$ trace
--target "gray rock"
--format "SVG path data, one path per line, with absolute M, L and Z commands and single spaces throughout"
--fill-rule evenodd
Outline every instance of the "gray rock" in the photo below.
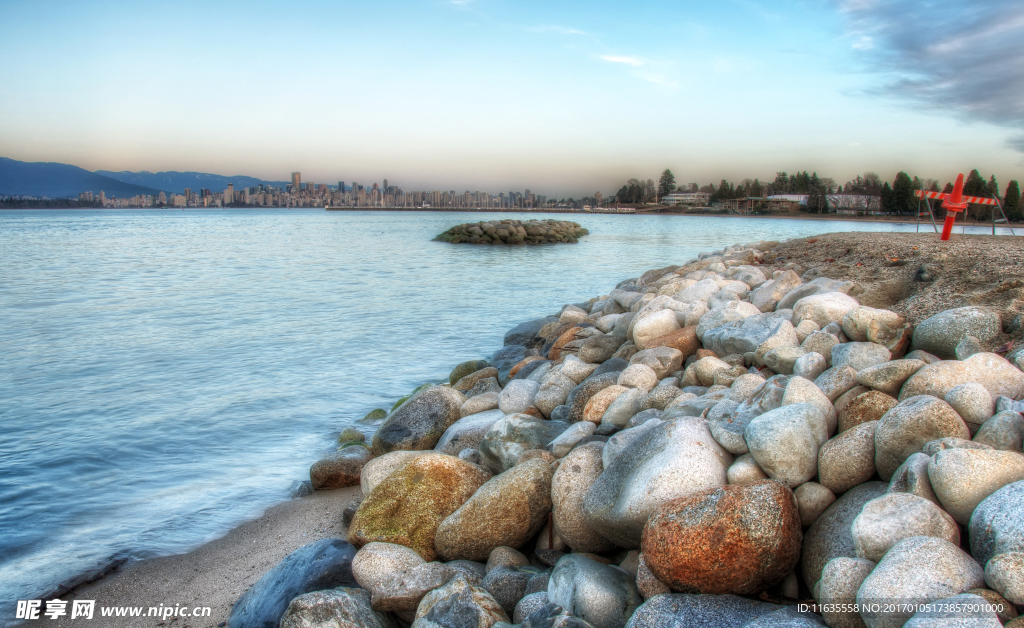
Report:
M 484 568 L 484 575 L 498 567 L 518 567 L 530 565 L 529 560 L 524 554 L 513 548 L 505 546 L 500 546 L 491 551 Z M 466 562 L 477 564 L 473 561 L 459 561 Z
M 382 593 L 389 576 L 396 573 L 402 573 L 409 569 L 426 563 L 415 550 L 404 546 L 392 543 L 372 542 L 363 546 L 356 554 L 352 561 L 352 568 L 353 576 L 360 587 L 368 591 L 371 595 Z
M 971 518 L 969 525 L 970 548 L 973 556 L 980 564 L 985 565 L 996 555 L 1007 553 L 1024 553 L 1024 480 L 1007 485 L 994 492 L 978 505 Z
M 411 566 L 401 571 L 389 573 L 382 577 L 371 592 L 371 603 L 374 609 L 380 611 L 391 611 L 407 619 L 412 618 L 420 602 L 427 593 L 445 585 L 458 574 L 455 569 L 441 562 L 430 562 Z
M 957 344 L 954 352 L 957 360 L 964 360 L 974 354 L 983 352 L 984 349 L 980 340 L 972 336 L 967 335 Z
M 729 485 L 745 485 L 754 483 L 769 478 L 757 464 L 750 453 L 746 453 L 737 457 L 735 461 L 727 471 L 727 477 Z
M 885 555 L 858 590 L 857 601 L 861 606 L 861 616 L 870 628 L 900 628 L 913 614 L 913 606 L 943 599 L 970 589 L 984 586 L 984 572 L 976 562 L 958 547 L 942 539 L 925 536 L 918 536 L 899 541 Z
M 931 485 L 943 508 L 959 523 L 967 525 L 976 507 L 989 496 L 1004 486 L 1024 479 L 1024 457 L 1014 452 L 991 450 L 957 448 L 940 451 L 933 455 L 928 470 Z
M 857 379 L 859 384 L 887 394 L 893 397 L 897 397 L 904 383 L 916 372 L 925 366 L 925 362 L 918 360 L 905 360 L 894 360 L 864 369 L 858 372 Z
M 801 298 L 793 305 L 793 323 L 797 324 L 808 319 L 813 321 L 823 328 L 832 323 L 840 323 L 848 313 L 860 306 L 857 300 L 840 292 L 827 292 Z
M 312 465 L 310 469 L 310 485 L 315 490 L 334 489 L 359 485 L 362 467 L 373 457 L 368 448 L 359 444 L 352 444 L 329 454 Z
M 870 421 L 856 426 L 832 438 L 821 447 L 818 453 L 818 470 L 820 483 L 835 493 L 840 494 L 871 479 L 876 473 L 874 460 L 875 456 L 875 447 L 874 436 L 878 421 Z
M 571 390 L 566 399 L 565 405 L 569 406 L 567 422 L 575 423 L 584 419 L 584 410 L 588 401 L 596 394 L 606 388 L 615 385 L 619 375 L 618 371 L 589 377 Z
M 584 508 L 584 502 L 587 492 L 603 471 L 602 455 L 603 445 L 599 443 L 589 443 L 573 450 L 565 457 L 554 474 L 552 482 L 552 517 L 555 531 L 570 547 L 579 552 L 601 552 L 610 550 L 615 546 L 587 524 Z
M 509 618 L 498 603 L 484 589 L 472 586 L 463 576 L 456 576 L 446 585 L 427 594 L 417 608 L 415 620 L 412 624 L 412 628 L 490 628 L 497 621 L 509 622 Z
M 657 347 L 636 352 L 629 360 L 629 364 L 643 364 L 652 368 L 659 379 L 663 378 L 680 369 L 682 365 L 683 355 L 680 351 L 671 347 Z
M 797 500 L 802 526 L 809 527 L 836 500 L 835 494 L 829 489 L 822 485 L 815 482 L 806 482 L 794 490 L 794 495 Z
M 507 416 L 495 422 L 482 439 L 479 447 L 483 464 L 497 474 L 512 468 L 524 452 L 534 449 L 545 449 L 559 435 L 570 427 L 567 423 L 553 420 L 548 421 L 523 414 L 516 414 Z
M 824 418 L 815 406 L 805 403 L 798 403 L 767 412 L 751 420 L 745 431 L 744 436 L 750 452 L 757 463 L 769 477 L 794 488 L 817 475 L 817 460 L 819 445 L 825 443 L 821 438 L 824 433 Z
M 548 603 L 536 610 L 523 621 L 520 628 L 594 628 L 591 624 L 570 614 L 564 609 L 556 604 Z M 505 628 L 496 624 L 494 628 Z
M 467 400 L 460 408 L 460 416 L 464 418 L 472 415 L 486 412 L 490 410 L 497 410 L 499 406 L 499 402 L 500 392 L 485 392 Z
M 640 409 L 645 410 L 652 409 L 663 410 L 673 401 L 678 397 L 683 394 L 681 390 L 675 386 L 665 385 L 660 385 L 652 389 L 648 394 L 644 396 L 640 403 Z
M 503 389 L 499 397 L 499 409 L 505 414 L 513 414 L 525 412 L 529 408 L 534 405 L 535 397 L 540 387 L 538 383 L 530 380 L 513 380 Z
M 912 454 L 920 451 L 925 444 L 931 441 L 945 437 L 969 438 L 970 434 L 966 425 L 951 407 L 943 400 L 925 395 L 921 395 L 904 400 L 883 415 L 876 429 L 875 437 L 876 453 L 875 464 L 881 479 L 888 481 L 899 466 Z
M 777 306 L 778 309 L 793 309 L 799 300 L 805 297 L 834 292 L 839 292 L 847 295 L 854 286 L 854 282 L 850 281 L 835 280 L 824 277 L 818 277 L 788 292 L 779 302 Z
M 729 594 L 722 595 L 708 594 L 664 594 L 652 597 L 639 607 L 627 625 L 627 628 L 742 628 L 756 618 L 781 610 L 782 606 L 765 602 L 757 601 Z
M 798 360 L 807 354 L 802 348 L 795 346 L 782 346 L 767 352 L 764 357 L 764 363 L 768 368 L 777 373 L 786 375 L 793 374 L 795 366 Z M 824 364 L 823 357 L 820 363 Z
M 716 488 L 726 484 L 726 470 L 732 462 L 732 456 L 718 445 L 701 419 L 684 417 L 675 419 L 644 429 L 608 464 L 587 493 L 583 506 L 587 522 L 604 537 L 627 549 L 638 549 L 643 528 L 654 509 L 670 500 L 687 496 L 708 488 Z M 630 430 L 626 430 L 613 437 L 605 447 L 606 452 L 613 446 L 611 442 Z
M 521 323 L 507 332 L 504 337 L 504 346 L 515 345 L 519 345 L 539 349 L 544 343 L 544 339 L 537 334 L 547 325 L 558 320 L 558 317 L 550 316 Z
M 1005 411 L 997 414 L 988 420 L 980 427 L 973 440 L 979 443 L 988 445 L 997 450 L 1012 451 L 1019 453 L 1024 453 L 1024 417 L 1017 412 Z
M 909 493 L 891 492 L 867 502 L 850 527 L 857 557 L 876 562 L 880 561 L 887 551 L 898 542 L 904 539 L 919 536 L 928 536 L 944 539 L 955 545 L 960 544 L 960 532 L 955 520 L 931 501 Z
M 651 416 L 646 420 L 642 421 L 635 425 L 617 433 L 611 437 L 609 439 L 602 451 L 602 461 L 603 467 L 607 469 L 611 464 L 631 443 L 648 430 L 652 429 L 663 422 L 656 416 Z M 645 413 L 641 413 L 636 416 L 641 417 Z M 659 412 L 653 410 L 648 412 Z
M 292 600 L 302 594 L 338 587 L 358 587 L 352 573 L 352 562 L 357 549 L 342 539 L 322 539 L 294 551 L 264 575 L 244 593 L 234 605 L 228 620 L 228 628 L 278 628 L 282 617 Z
M 751 420 L 760 415 L 780 407 L 790 378 L 784 375 L 776 375 L 763 382 L 749 397 L 742 402 L 730 413 L 721 412 L 708 417 L 708 424 L 714 438 L 729 452 L 735 454 L 743 454 L 749 451 L 743 436 Z
M 304 594 L 293 599 L 281 619 L 280 628 L 397 628 L 397 624 L 388 614 L 375 612 L 370 605 L 370 595 L 367 591 L 357 588 L 338 587 L 338 588 Z
M 703 339 L 704 347 L 721 356 L 754 352 L 758 361 L 763 361 L 764 355 L 773 349 L 785 346 L 798 346 L 795 330 L 790 322 L 776 313 L 769 313 L 753 316 L 717 327 L 706 332 Z
M 909 493 L 926 499 L 937 505 L 940 505 L 938 499 L 933 490 L 928 475 L 928 466 L 931 461 L 931 457 L 923 453 L 914 453 L 906 459 L 902 465 L 894 472 L 889 485 L 888 492 L 896 492 Z
M 869 560 L 844 557 L 838 557 L 831 560 L 823 569 L 821 578 L 814 590 L 815 598 L 825 609 L 822 614 L 827 624 L 832 628 L 864 628 L 865 625 L 858 612 L 849 609 L 856 608 L 856 595 L 861 585 L 877 564 Z
M 830 400 L 821 389 L 809 380 L 798 376 L 794 376 L 789 379 L 783 397 L 781 407 L 802 403 L 808 403 L 816 407 L 820 412 L 824 421 L 824 434 L 822 439 L 820 435 L 819 447 L 836 431 L 838 421 L 837 413 Z
M 943 399 L 962 417 L 972 434 L 976 433 L 985 422 L 995 414 L 995 400 L 989 392 L 983 385 L 973 382 L 969 382 L 952 387 Z
M 794 363 L 792 370 L 793 374 L 800 376 L 813 382 L 819 376 L 826 370 L 827 366 L 826 358 L 817 352 L 811 352 L 802 354 Z
M 998 616 L 983 597 L 969 593 L 963 593 L 936 601 L 919 610 L 904 624 L 904 628 L 931 628 L 937 626 L 944 628 L 1001 628 L 1003 624 L 999 620 Z
M 522 379 L 528 379 L 539 383 L 552 365 L 551 360 L 534 360 L 521 367 L 513 377 L 511 381 Z
M 461 418 L 461 406 L 468 400 L 459 392 L 443 386 L 431 386 L 415 394 L 390 415 L 386 421 L 379 427 L 373 438 L 372 450 L 375 456 L 398 450 L 415 451 L 432 449 L 444 433 L 446 429 Z
M 600 364 L 611 358 L 621 347 L 624 343 L 625 339 L 611 334 L 607 334 L 602 336 L 593 336 L 585 340 L 578 351 L 578 358 L 588 363 Z
M 546 591 L 525 594 L 517 604 L 512 615 L 514 624 L 521 624 L 532 614 L 549 604 Z
M 525 358 L 531 355 L 538 355 L 537 350 L 526 346 L 514 345 L 508 345 L 494 354 L 490 362 L 492 366 L 498 369 L 498 382 L 503 386 L 507 385 L 511 378 L 510 370 Z
M 1024 395 L 1024 373 L 1000 356 L 990 353 L 977 353 L 962 361 L 942 361 L 926 366 L 915 373 L 904 385 L 900 393 L 900 399 L 922 394 L 928 394 L 943 398 L 953 388 L 958 385 L 971 382 L 980 384 L 986 388 L 992 397 L 1006 396 L 1010 398 L 1019 398 Z
M 1016 605 L 1024 604 L 1024 552 L 1008 552 L 995 555 L 985 566 L 985 580 L 990 587 L 1001 594 L 1005 599 Z
M 562 458 L 568 454 L 576 445 L 585 439 L 593 435 L 596 425 L 588 421 L 582 421 L 572 425 L 553 440 L 552 440 L 547 449 L 557 458 Z
M 578 554 L 569 554 L 560 558 L 550 577 L 547 594 L 550 602 L 559 605 L 574 615 L 590 623 L 596 628 L 622 628 L 643 601 L 632 579 L 622 570 L 603 564 Z
M 942 358 L 954 358 L 956 347 L 964 337 L 970 335 L 985 343 L 993 342 L 1002 331 L 1000 318 L 996 313 L 981 307 L 969 306 L 943 311 L 918 324 L 914 331 L 911 348 L 915 350 L 923 350 Z
M 618 428 L 624 428 L 632 417 L 641 411 L 641 404 L 647 393 L 638 388 L 631 388 L 617 397 L 609 406 L 602 418 L 602 425 L 610 424 Z
M 478 449 L 481 441 L 489 429 L 498 421 L 505 417 L 501 410 L 495 409 L 466 416 L 453 423 L 444 433 L 433 449 L 438 452 L 450 455 L 457 455 L 464 449 Z
M 817 331 L 809 334 L 801 343 L 801 348 L 810 353 L 812 352 L 817 353 L 825 357 L 827 367 L 831 365 L 832 348 L 839 344 L 838 338 L 832 334 L 824 331 Z
M 523 598 L 529 580 L 540 572 L 538 568 L 527 566 L 514 567 L 508 566 L 501 566 L 488 572 L 481 585 L 499 604 L 507 615 L 511 617 L 515 614 L 516 607 Z
M 821 577 L 822 571 L 827 563 L 837 557 L 857 557 L 851 530 L 851 525 L 865 503 L 885 493 L 887 486 L 880 482 L 867 482 L 848 491 L 838 498 L 815 522 L 805 533 L 801 561 L 801 573 L 805 583 L 812 587 Z
M 479 379 L 469 390 L 464 393 L 468 400 L 480 395 L 490 393 L 496 393 L 500 395 L 502 389 L 498 383 L 497 378 L 493 377 Z
M 854 368 L 847 366 L 835 366 L 823 372 L 813 383 L 833 402 L 837 401 L 843 394 L 857 387 L 857 372 Z
M 915 359 L 923 361 L 927 364 L 932 364 L 941 361 L 941 358 L 925 351 L 919 350 L 912 350 L 903 357 L 906 359 Z
M 892 353 L 884 346 L 878 344 L 866 342 L 850 342 L 837 345 L 832 349 L 832 358 L 831 363 L 833 367 L 848 366 L 859 372 L 865 369 L 889 362 Z
M 762 312 L 769 312 L 777 309 L 779 302 L 794 289 L 801 285 L 801 279 L 795 272 L 788 270 L 778 277 L 764 283 L 751 293 L 750 302 Z

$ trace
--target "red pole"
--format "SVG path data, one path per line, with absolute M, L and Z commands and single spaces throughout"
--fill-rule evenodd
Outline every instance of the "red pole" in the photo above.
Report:
M 943 231 L 940 238 L 941 241 L 949 241 L 956 215 L 956 212 L 965 211 L 967 203 L 962 201 L 963 182 L 964 176 L 961 172 L 958 176 L 952 192 L 944 201 L 942 205 L 947 211 Z

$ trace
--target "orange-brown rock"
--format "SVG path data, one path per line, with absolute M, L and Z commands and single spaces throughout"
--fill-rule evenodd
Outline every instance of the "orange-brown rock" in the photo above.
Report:
M 597 424 L 601 423 L 602 418 L 604 414 L 613 401 L 620 395 L 630 389 L 624 386 L 614 385 L 603 389 L 592 396 L 584 407 L 583 420 L 589 421 Z
M 786 486 L 770 479 L 753 484 L 740 486 L 730 485 L 705 491 L 664 504 L 653 513 L 643 531 L 642 550 L 646 564 L 655 577 L 677 591 L 688 593 L 728 594 L 755 594 L 783 580 L 796 566 L 800 556 L 802 537 L 800 516 L 794 493 Z
M 542 419 L 546 420 L 547 418 L 539 409 L 534 406 L 530 406 L 524 410 L 519 414 L 525 414 L 531 416 L 535 418 Z
M 514 377 L 519 371 L 521 369 L 531 362 L 544 359 L 542 356 L 528 356 L 515 365 L 510 371 L 510 377 Z
M 552 346 L 552 347 L 548 354 L 547 358 L 551 360 L 556 360 L 562 357 L 562 349 L 569 343 L 577 339 L 576 334 L 584 328 L 578 326 L 574 326 L 561 334 Z
M 682 352 L 684 360 L 690 356 L 695 354 L 701 349 L 701 345 L 696 333 L 696 326 L 692 326 L 682 328 L 655 338 L 646 343 L 646 348 L 652 348 L 662 346 L 666 346 L 674 348 Z M 711 351 L 710 355 L 715 355 Z
M 838 431 L 843 432 L 860 424 L 878 420 L 888 411 L 898 404 L 897 399 L 880 391 L 869 391 L 854 398 L 850 403 L 845 406 L 838 416 Z
M 434 545 L 435 534 L 440 523 L 459 508 L 492 476 L 478 466 L 449 455 L 425 452 L 393 472 L 373 488 L 356 511 L 349 529 L 348 541 L 358 547 L 374 541 L 398 544 L 414 549 L 426 562 L 436 560 L 437 556 Z
M 701 348 L 696 350 L 694 354 L 698 360 L 707 357 L 719 357 L 712 350 Z

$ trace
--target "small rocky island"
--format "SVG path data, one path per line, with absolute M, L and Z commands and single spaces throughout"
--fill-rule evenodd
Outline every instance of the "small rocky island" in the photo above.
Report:
M 523 221 L 517 220 L 493 220 L 458 225 L 439 235 L 434 239 L 455 244 L 461 243 L 476 244 L 508 244 L 513 245 L 524 244 L 535 245 L 540 244 L 577 243 L 579 238 L 590 233 L 576 222 L 548 219 Z

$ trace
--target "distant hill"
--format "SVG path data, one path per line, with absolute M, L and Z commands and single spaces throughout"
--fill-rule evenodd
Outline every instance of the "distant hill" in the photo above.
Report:
M 92 191 L 97 194 L 102 190 L 109 197 L 125 198 L 145 194 L 159 194 L 160 190 L 126 182 L 99 174 L 71 165 L 47 162 L 24 162 L 0 157 L 0 194 L 58 198 L 77 197 L 80 192 Z
M 267 181 L 247 176 L 227 176 L 195 172 L 162 172 L 154 173 L 145 171 L 137 172 L 124 171 L 120 172 L 104 171 L 100 170 L 97 174 L 131 184 L 154 188 L 175 193 L 182 193 L 187 188 L 197 193 L 200 189 L 206 188 L 216 192 L 225 190 L 229 184 L 233 184 L 236 190 L 243 188 L 254 187 L 261 184 L 275 187 L 284 188 L 287 182 L 277 181 Z

